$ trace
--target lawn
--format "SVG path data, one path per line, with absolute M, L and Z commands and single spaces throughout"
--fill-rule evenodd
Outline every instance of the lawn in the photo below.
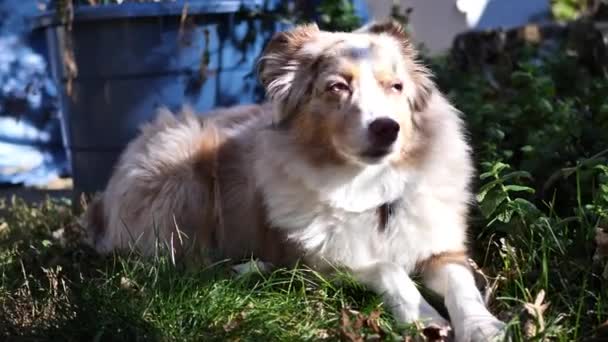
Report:
M 476 202 L 471 205 L 471 250 L 479 268 L 478 279 L 484 280 L 491 310 L 509 323 L 515 340 L 608 340 L 608 176 L 608 80 L 605 70 L 566 45 L 549 53 L 532 45 L 506 51 L 490 64 L 459 65 L 454 57 L 428 61 L 437 75 L 438 84 L 464 113 L 479 172 L 475 180 Z M 33 207 L 17 199 L 0 203 L 0 337 L 16 340 L 56 339 L 69 341 L 94 340 L 261 340 L 404 340 L 406 336 L 422 336 L 414 327 L 396 325 L 381 303 L 381 299 L 342 274 L 327 278 L 306 269 L 279 270 L 269 275 L 255 274 L 237 277 L 225 263 L 203 266 L 172 262 L 166 255 L 144 260 L 136 254 L 100 257 L 80 242 L 80 231 L 68 201 L 48 201 Z

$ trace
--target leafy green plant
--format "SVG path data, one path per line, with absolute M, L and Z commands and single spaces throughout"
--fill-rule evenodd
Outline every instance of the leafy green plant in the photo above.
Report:
M 487 225 L 490 226 L 497 222 L 501 222 L 507 224 L 511 222 L 513 214 L 517 214 L 522 220 L 538 213 L 538 209 L 526 199 L 516 196 L 521 192 L 534 193 L 534 189 L 520 184 L 521 179 L 530 179 L 531 175 L 525 171 L 518 171 L 504 172 L 509 170 L 510 166 L 501 162 L 482 164 L 489 169 L 478 177 L 482 180 L 486 180 L 486 183 L 480 188 L 476 198 L 480 205 L 480 210 L 485 219 L 489 220 Z
M 355 8 L 352 0 L 322 0 L 317 7 L 317 10 L 319 14 L 319 19 L 318 21 L 320 28 L 332 31 L 350 31 L 360 26 L 361 22 L 355 11 Z
M 594 16 L 599 13 L 601 5 L 608 9 L 608 1 L 604 0 L 551 0 L 551 9 L 554 18 L 560 21 L 569 21 L 578 19 L 582 17 Z
M 573 20 L 578 18 L 585 7 L 587 0 L 552 0 L 552 13 L 555 18 L 559 20 Z
M 608 302 L 603 291 L 608 282 L 602 275 L 602 268 L 593 266 L 596 228 L 604 224 L 606 216 L 606 165 L 608 161 L 608 101 L 605 96 L 608 90 L 608 79 L 605 74 L 593 71 L 564 45 L 548 54 L 531 45 L 525 45 L 496 59 L 494 64 L 478 65 L 462 70 L 452 59 L 432 60 L 432 66 L 438 76 L 439 85 L 462 111 L 470 131 L 480 174 L 476 183 L 478 205 L 471 220 L 476 238 L 474 248 L 487 272 L 496 276 L 497 311 L 517 320 L 521 316 L 517 307 L 535 301 L 533 294 L 544 290 L 551 303 L 544 315 L 544 328 L 531 335 L 525 328 L 525 321 L 514 325 L 516 340 L 550 339 L 575 340 L 592 337 L 596 327 L 608 319 Z

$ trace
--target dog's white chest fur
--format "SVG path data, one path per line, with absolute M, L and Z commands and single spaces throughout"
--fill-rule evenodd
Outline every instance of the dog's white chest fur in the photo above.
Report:
M 333 266 L 358 267 L 385 261 L 398 263 L 410 272 L 418 261 L 426 259 L 438 251 L 462 248 L 462 231 L 449 222 L 452 210 L 442 213 L 442 208 L 447 205 L 438 200 L 430 189 L 424 187 L 424 178 L 419 174 L 394 169 L 387 166 L 375 166 L 356 174 L 340 173 L 329 170 L 310 172 L 305 164 L 292 160 L 288 163 L 280 163 L 280 156 L 258 161 L 256 169 L 257 186 L 262 190 L 268 217 L 273 226 L 285 231 L 289 239 L 298 243 L 303 249 L 306 262 L 317 267 Z M 379 209 L 383 204 L 391 204 L 391 210 L 384 227 Z

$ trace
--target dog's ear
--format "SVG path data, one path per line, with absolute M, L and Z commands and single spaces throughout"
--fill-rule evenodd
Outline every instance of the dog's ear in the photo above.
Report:
M 386 20 L 388 21 L 372 22 L 360 28 L 355 31 L 357 33 L 386 34 L 393 36 L 395 38 L 401 42 L 409 45 L 409 36 L 404 28 L 401 24 L 394 20 Z
M 413 110 L 419 112 L 424 110 L 435 88 L 430 71 L 418 61 L 418 54 L 416 49 L 412 43 L 409 35 L 401 24 L 393 20 L 389 20 L 382 22 L 373 22 L 354 31 L 358 33 L 365 33 L 389 36 L 396 40 L 399 44 L 406 63 L 412 72 L 412 78 L 415 85 L 415 90 L 410 99 L 410 104 Z
M 262 54 L 257 66 L 259 80 L 266 90 L 267 94 L 271 99 L 280 101 L 284 99 L 288 94 L 294 78 L 302 61 L 298 59 L 298 53 L 304 44 L 312 40 L 320 32 L 316 24 L 306 24 L 297 26 L 289 31 L 276 33 L 267 45 Z

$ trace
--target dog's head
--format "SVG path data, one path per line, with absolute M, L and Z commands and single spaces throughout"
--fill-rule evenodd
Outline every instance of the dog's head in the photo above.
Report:
M 289 131 L 298 146 L 318 163 L 347 163 L 374 164 L 404 159 L 409 146 L 416 140 L 417 121 L 416 114 L 424 110 L 434 89 L 428 70 L 416 62 L 416 52 L 402 27 L 394 22 L 372 24 L 351 33 L 321 31 L 314 25 L 301 25 L 287 32 L 278 33 L 268 44 L 259 62 L 259 77 L 272 101 L 277 105 L 277 125 Z

